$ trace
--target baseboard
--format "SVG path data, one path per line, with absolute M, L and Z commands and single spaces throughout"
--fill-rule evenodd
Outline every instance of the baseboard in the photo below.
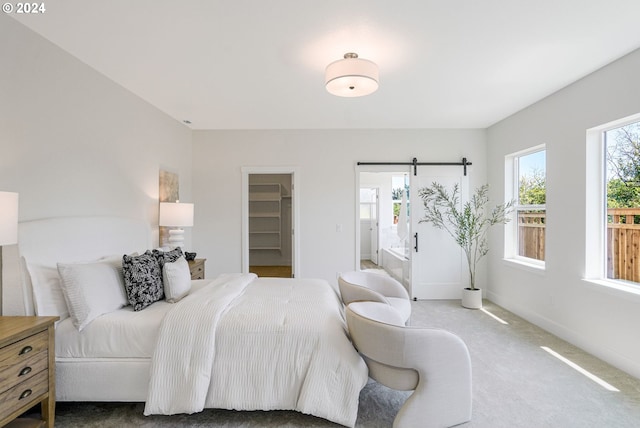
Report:
M 640 379 L 640 364 L 608 348 L 594 345 L 592 341 L 572 330 L 554 321 L 528 309 L 520 305 L 514 304 L 510 301 L 491 291 L 487 291 L 485 297 L 492 302 L 554 335 L 576 346 L 598 358 L 627 373 L 635 377 Z

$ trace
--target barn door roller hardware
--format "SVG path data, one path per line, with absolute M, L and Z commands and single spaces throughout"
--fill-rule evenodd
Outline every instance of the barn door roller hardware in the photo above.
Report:
M 416 157 L 414 157 L 411 162 L 358 162 L 357 165 L 408 165 L 413 166 L 414 170 L 414 175 L 417 175 L 417 166 L 462 166 L 465 177 L 467 174 L 467 167 L 473 164 L 467 161 L 467 157 L 463 157 L 461 162 L 418 162 Z

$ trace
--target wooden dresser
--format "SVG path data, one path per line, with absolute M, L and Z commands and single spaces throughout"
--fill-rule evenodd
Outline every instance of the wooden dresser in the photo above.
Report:
M 190 270 L 191 275 L 191 279 L 195 280 L 196 279 L 205 279 L 205 263 L 206 259 L 196 259 L 188 262 Z
M 54 343 L 55 333 L 54 324 L 58 317 L 34 317 L 0 316 L 0 426 L 41 427 L 53 428 L 55 415 L 55 347 Z M 39 403 L 41 404 L 42 420 L 29 419 L 13 420 Z

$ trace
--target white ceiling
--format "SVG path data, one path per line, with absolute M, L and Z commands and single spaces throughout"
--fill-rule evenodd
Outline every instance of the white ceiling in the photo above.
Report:
M 56 0 L 44 2 L 47 9 L 43 15 L 10 15 L 177 120 L 190 119 L 192 129 L 485 128 L 624 55 L 640 47 L 640 0 L 421 0 L 409 1 L 371 0 L 108 0 L 104 1 Z M 355 52 L 380 66 L 380 89 L 370 96 L 358 98 L 337 98 L 324 90 L 324 69 L 328 63 L 341 58 L 345 52 Z

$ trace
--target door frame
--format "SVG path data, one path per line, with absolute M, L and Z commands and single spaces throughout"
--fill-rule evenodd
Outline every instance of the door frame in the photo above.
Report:
M 292 276 L 297 277 L 301 277 L 300 264 L 300 217 L 299 213 L 300 177 L 299 168 L 284 166 L 280 167 L 274 166 L 266 167 L 242 167 L 242 188 L 241 192 L 242 210 L 241 242 L 242 252 L 242 273 L 249 273 L 249 263 L 250 259 L 249 250 L 249 175 L 254 174 L 290 174 L 292 187 L 291 191 L 292 205 L 292 228 L 291 233 L 292 243 Z

